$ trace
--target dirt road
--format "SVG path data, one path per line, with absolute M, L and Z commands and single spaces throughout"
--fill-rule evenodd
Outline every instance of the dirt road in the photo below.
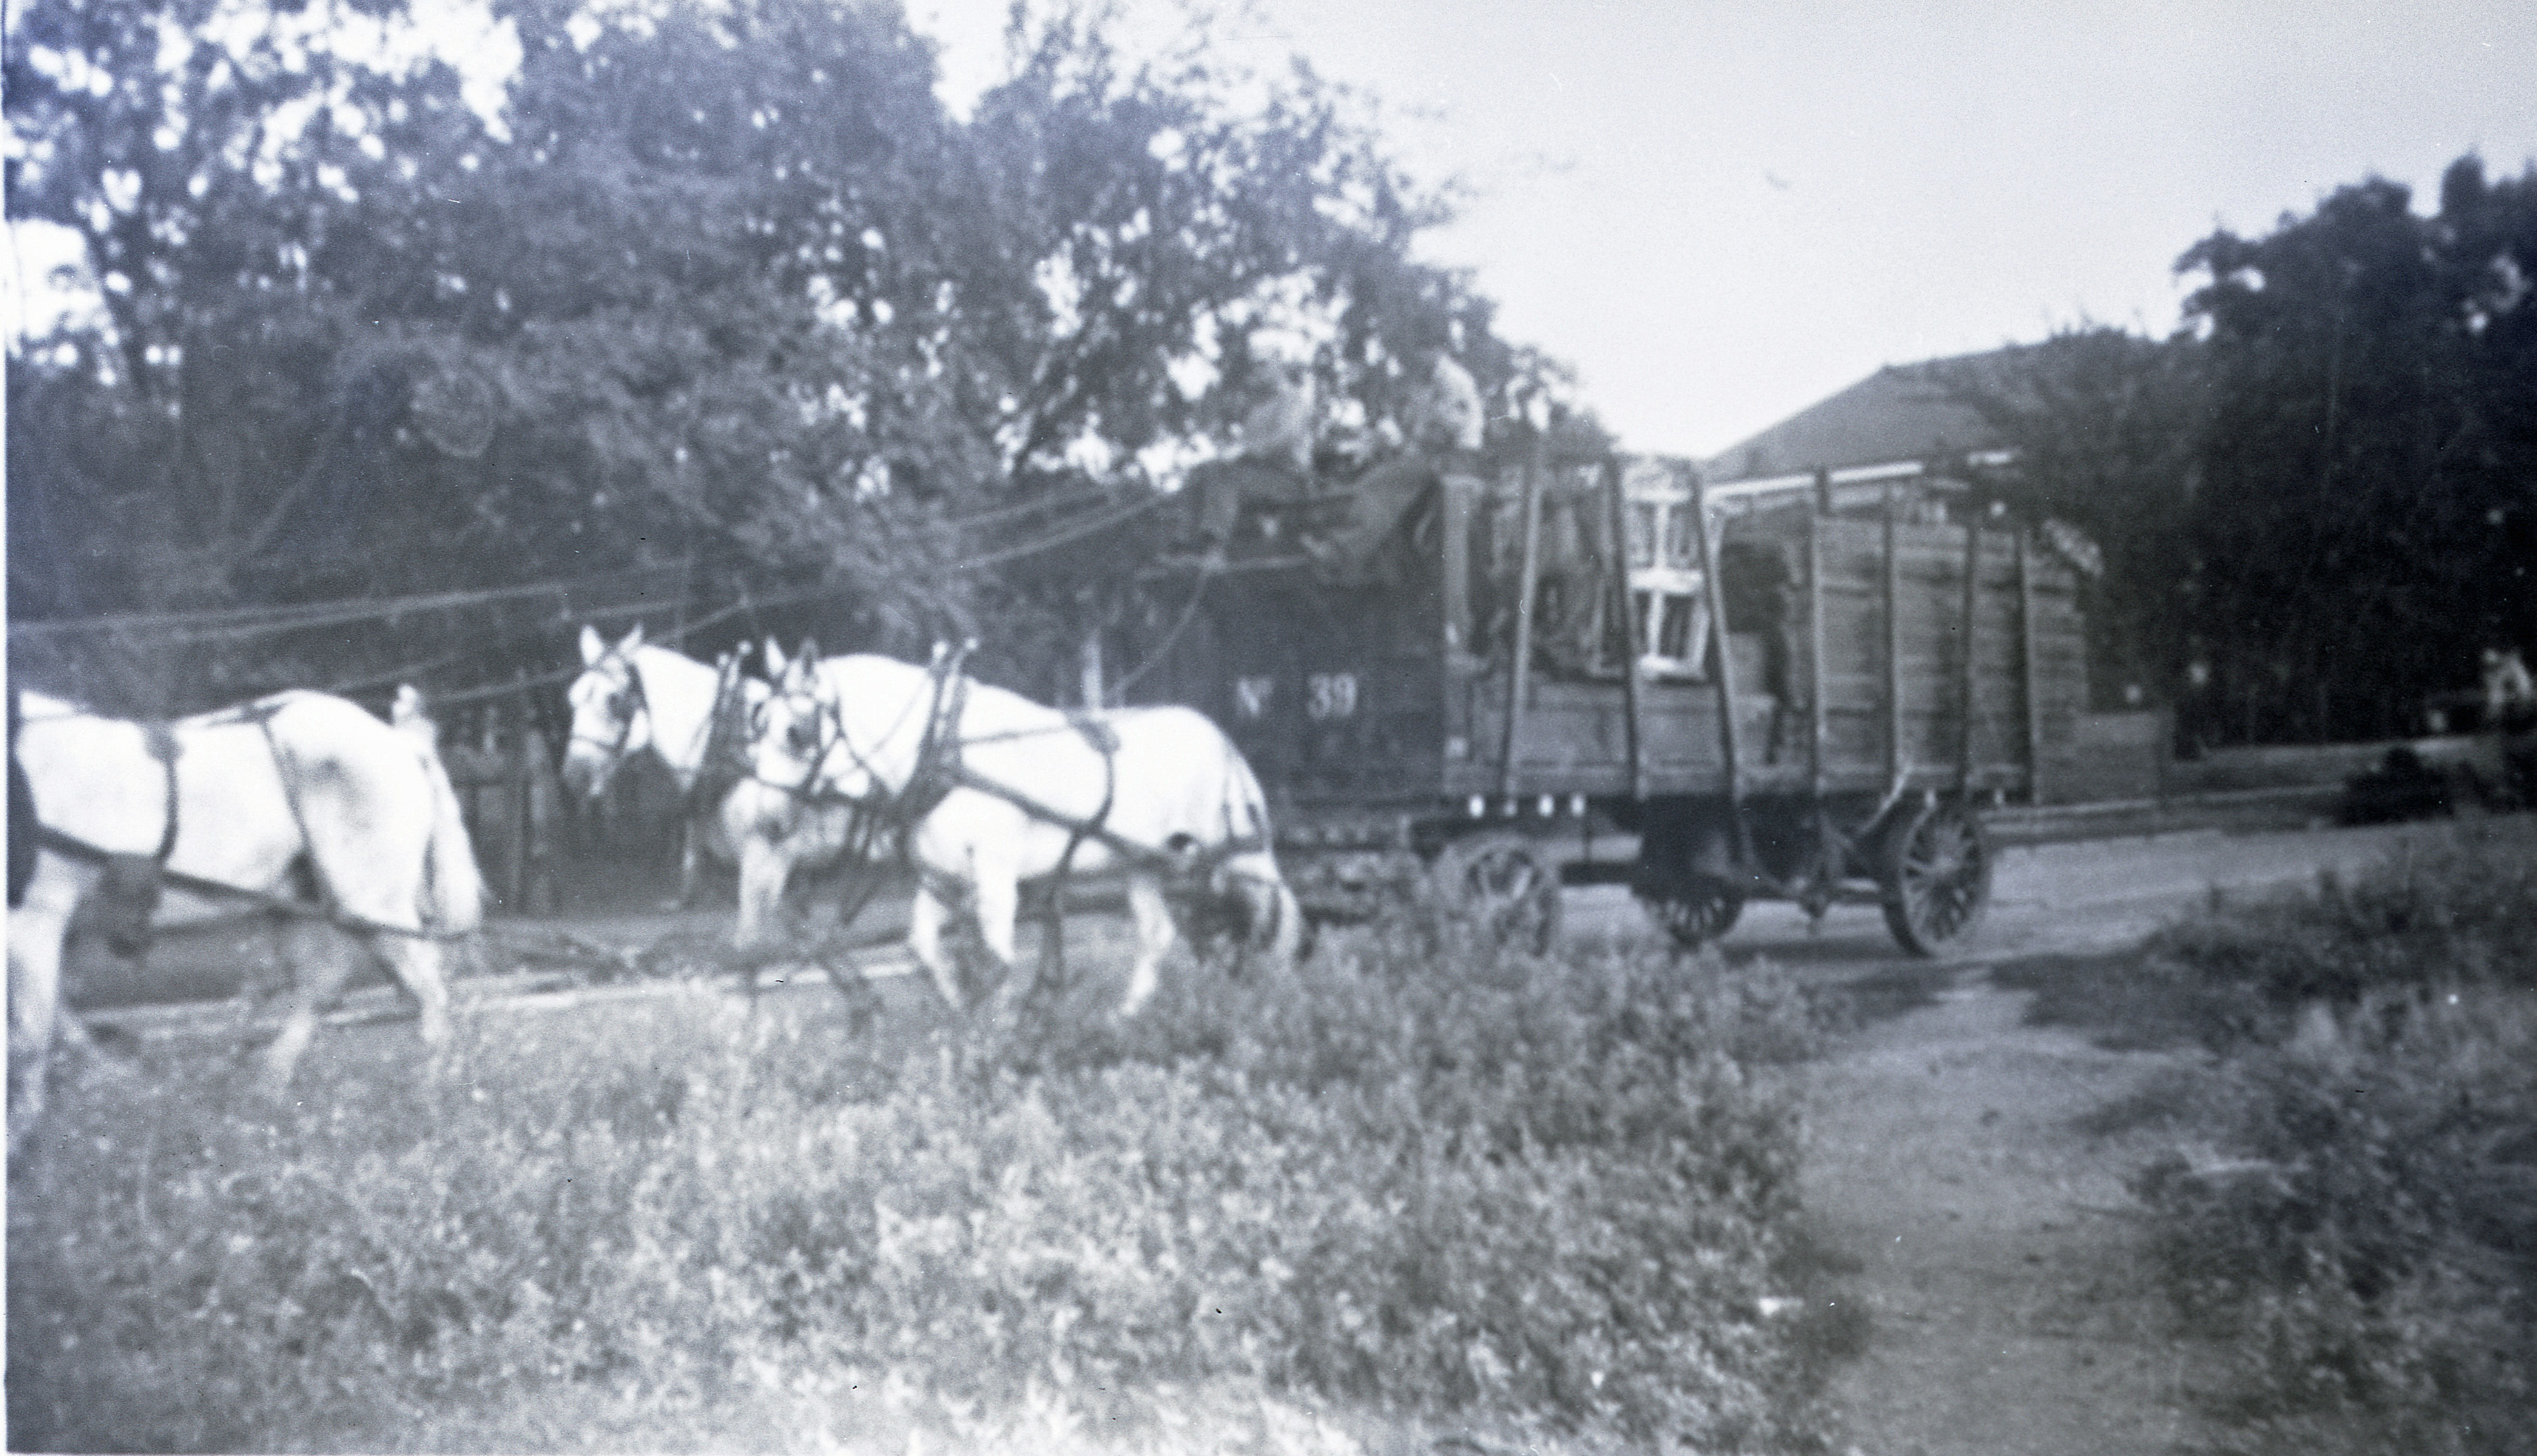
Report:
M 1730 959 L 1768 955 L 1811 982 L 1852 991 L 1863 1023 L 1816 1071 L 1804 1194 L 1817 1236 L 1845 1269 L 1833 1282 L 1866 1309 L 1867 1350 L 1842 1369 L 1832 1391 L 1847 1449 L 1868 1456 L 2143 1456 L 2167 1451 L 2196 1428 L 2184 1385 L 2201 1355 L 2175 1335 L 2153 1285 L 2125 1176 L 2158 1151 L 2154 1134 L 2092 1135 L 2076 1124 L 2169 1065 L 2165 1054 L 2108 1052 L 2066 1032 L 2024 1026 L 2025 995 L 1994 984 L 1990 970 L 2031 957 L 2112 955 L 2218 890 L 2239 896 L 2313 882 L 2322 869 L 2349 874 L 2445 829 L 2418 827 L 2235 836 L 2214 833 L 2013 849 L 2001 860 L 1992 921 L 1963 954 L 1939 964 L 1897 957 L 1874 909 L 1838 909 L 1814 936 L 1790 907 L 1758 906 L 1726 944 Z M 1624 907 L 1594 906 L 1609 924 Z

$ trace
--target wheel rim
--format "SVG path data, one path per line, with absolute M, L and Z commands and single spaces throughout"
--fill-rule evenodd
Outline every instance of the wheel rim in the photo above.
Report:
M 1653 908 L 1660 924 L 1678 943 L 1695 948 L 1721 936 L 1731 926 L 1740 910 L 1740 898 L 1726 892 L 1711 890 L 1678 896 L 1668 896 L 1654 902 Z
M 1923 940 L 1938 942 L 1951 939 L 1969 927 L 1981 913 L 1987 895 L 1986 853 L 1975 825 L 1960 814 L 1945 812 L 1928 815 L 1910 833 L 1900 867 L 1898 890 L 1909 922 Z
M 1499 940 L 1544 950 L 1552 928 L 1555 911 L 1544 904 L 1545 892 L 1556 894 L 1556 882 L 1545 880 L 1541 864 L 1527 847 L 1509 844 L 1489 845 L 1470 856 L 1458 878 L 1459 895 L 1469 914 Z

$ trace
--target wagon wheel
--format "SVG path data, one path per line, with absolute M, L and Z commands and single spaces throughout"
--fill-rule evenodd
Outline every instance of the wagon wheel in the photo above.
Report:
M 1988 904 L 1994 861 L 1988 836 L 1981 822 L 1958 803 L 1942 803 L 1923 810 L 1886 837 L 1881 849 L 1880 879 L 1885 919 L 1899 944 L 1915 954 L 1929 956 L 1978 928 Z
M 1741 893 L 1716 880 L 1697 879 L 1659 897 L 1644 897 L 1649 912 L 1684 949 L 1695 949 L 1723 937 L 1737 921 L 1744 901 Z
M 1561 913 L 1561 888 L 1556 864 L 1531 840 L 1518 833 L 1486 833 L 1454 842 L 1443 851 L 1432 870 L 1433 882 L 1444 902 L 1480 925 L 1493 940 L 1540 954 L 1548 952 L 1557 939 Z

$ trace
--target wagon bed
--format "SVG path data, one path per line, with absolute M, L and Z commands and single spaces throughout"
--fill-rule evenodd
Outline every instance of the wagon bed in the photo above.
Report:
M 1281 853 L 1307 861 L 1386 847 L 1456 874 L 1463 842 L 1482 833 L 1555 874 L 1560 845 L 1604 827 L 1641 835 L 1632 881 L 1653 903 L 1788 894 L 1817 908 L 1839 898 L 1894 899 L 1892 840 L 1913 821 L 1942 812 L 1979 838 L 1981 807 L 2030 801 L 2072 755 L 2086 675 L 2075 572 L 2032 533 L 2005 522 L 1948 523 L 1933 502 L 1893 492 L 1864 510 L 1833 511 L 1829 491 L 1708 492 L 1678 464 L 1539 456 L 1514 469 L 1443 472 L 1426 501 L 1374 559 L 1341 563 L 1296 555 L 1245 562 L 1197 587 L 1201 609 L 1145 680 L 1146 695 L 1207 710 L 1243 749 L 1281 811 Z M 1263 544 L 1296 540 L 1272 521 L 1260 529 Z

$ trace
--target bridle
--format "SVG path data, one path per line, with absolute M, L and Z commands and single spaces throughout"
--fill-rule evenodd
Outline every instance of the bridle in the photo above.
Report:
M 845 725 L 841 699 L 823 683 L 781 695 L 785 698 L 807 696 L 813 706 L 807 715 L 792 709 L 788 733 L 807 721 L 816 725 L 804 775 L 798 783 L 774 785 L 801 801 L 845 803 L 910 824 L 927 814 L 957 782 L 960 741 L 957 730 L 966 699 L 967 679 L 962 669 L 971 645 L 940 650 L 929 670 L 930 693 L 908 697 L 896 718 L 876 738 L 876 748 L 894 739 L 923 702 L 928 720 L 906 784 L 891 789 L 875 762 L 854 745 Z M 840 750 L 871 785 L 863 795 L 851 795 L 824 790 L 826 762 Z
M 612 769 L 621 763 L 626 754 L 637 715 L 650 713 L 649 704 L 638 666 L 631 657 L 611 648 L 607 655 L 591 665 L 594 671 L 611 662 L 622 665 L 625 683 L 612 691 L 607 701 L 608 712 L 618 725 L 614 740 L 576 731 L 571 734 L 569 742 L 599 745 L 606 754 Z

